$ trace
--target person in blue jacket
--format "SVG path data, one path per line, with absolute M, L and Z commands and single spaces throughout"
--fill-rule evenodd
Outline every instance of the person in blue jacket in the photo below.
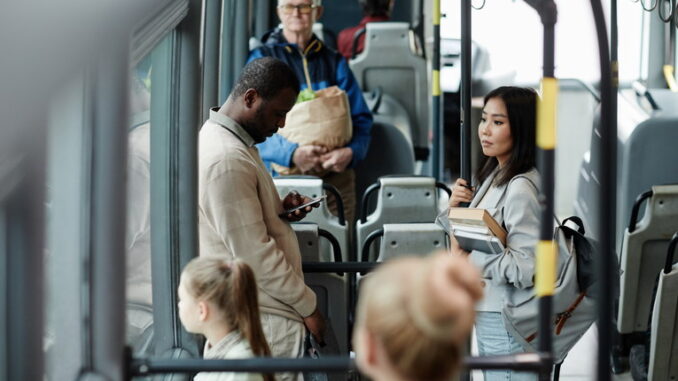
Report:
M 346 92 L 349 101 L 353 130 L 352 139 L 344 146 L 327 151 L 324 147 L 314 145 L 300 146 L 277 134 L 257 145 L 264 162 L 273 175 L 278 175 L 271 167 L 271 162 L 287 167 L 297 167 L 302 173 L 325 170 L 331 171 L 322 179 L 338 188 L 342 195 L 348 220 L 352 222 L 355 208 L 355 175 L 353 168 L 366 156 L 370 141 L 373 118 L 363 96 L 359 85 L 344 58 L 339 53 L 325 45 L 312 31 L 313 23 L 322 16 L 323 9 L 320 0 L 278 0 L 277 12 L 282 24 L 282 28 L 277 28 L 262 37 L 263 45 L 251 51 L 247 62 L 265 56 L 271 56 L 286 62 L 295 72 L 301 83 L 301 91 L 307 87 L 304 70 L 306 65 L 311 81 L 313 91 L 336 85 Z M 329 206 L 332 211 L 335 207 L 335 203 L 330 199 Z

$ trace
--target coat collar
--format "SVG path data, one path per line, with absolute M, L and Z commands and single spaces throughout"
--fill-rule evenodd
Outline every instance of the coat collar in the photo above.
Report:
M 255 145 L 255 141 L 243 127 L 235 121 L 227 116 L 218 112 L 220 107 L 214 107 L 210 109 L 210 116 L 209 120 L 214 123 L 221 126 L 229 131 L 235 135 L 248 147 L 252 147 Z
M 498 206 L 507 192 L 508 187 L 513 180 L 519 177 L 523 177 L 528 180 L 536 187 L 540 180 L 538 171 L 534 168 L 524 173 L 517 175 L 504 185 L 498 186 L 494 186 L 494 181 L 499 171 L 498 166 L 480 186 L 469 207 L 477 207 L 478 203 L 486 196 L 485 207 L 490 208 Z
M 507 183 L 497 187 L 494 186 L 494 181 L 499 171 L 498 166 L 480 186 L 469 207 L 475 208 L 483 198 L 486 198 L 485 203 L 485 207 L 494 207 L 498 205 L 507 189 Z
M 286 40 L 282 32 L 282 28 L 276 28 L 262 37 L 262 42 L 266 45 L 284 45 L 290 54 L 294 51 L 300 51 L 298 45 L 290 43 Z M 319 53 L 324 46 L 323 42 L 314 34 L 312 34 L 309 43 L 301 54 L 306 56 Z

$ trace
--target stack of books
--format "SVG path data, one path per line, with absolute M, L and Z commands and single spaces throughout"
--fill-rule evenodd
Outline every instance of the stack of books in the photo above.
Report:
M 506 239 L 507 233 L 501 226 L 485 209 L 475 208 L 450 208 L 448 216 L 450 225 L 450 231 L 460 245 L 460 247 L 469 252 L 475 250 L 486 253 L 497 254 L 503 253 L 506 245 Z

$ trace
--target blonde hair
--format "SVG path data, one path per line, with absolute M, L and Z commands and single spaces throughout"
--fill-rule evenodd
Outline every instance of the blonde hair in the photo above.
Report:
M 230 260 L 213 256 L 211 257 L 197 257 L 190 261 L 183 270 L 186 283 L 186 291 L 197 300 L 208 301 L 214 304 L 222 314 L 230 329 L 238 329 L 249 343 L 254 356 L 271 356 L 271 352 L 264 335 L 261 325 L 258 301 L 257 286 L 254 274 L 250 267 L 244 262 L 238 259 Z M 272 376 L 265 375 L 265 380 L 273 380 Z
M 472 328 L 474 319 L 474 305 L 483 293 L 478 272 L 465 258 L 453 257 L 448 254 L 438 254 L 424 258 L 405 258 L 393 260 L 383 265 L 364 280 L 361 288 L 357 314 L 357 326 L 362 327 L 381 342 L 391 364 L 399 374 L 409 379 L 424 380 L 446 380 L 459 368 L 465 342 Z

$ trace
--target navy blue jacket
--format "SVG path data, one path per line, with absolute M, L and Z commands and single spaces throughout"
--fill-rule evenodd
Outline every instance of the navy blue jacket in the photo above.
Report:
M 345 59 L 337 52 L 327 47 L 314 34 L 303 53 L 296 44 L 288 43 L 284 37 L 281 29 L 276 29 L 264 37 L 264 45 L 251 51 L 247 62 L 270 55 L 287 63 L 295 72 L 301 84 L 300 91 L 307 87 L 302 60 L 306 58 L 313 91 L 336 85 L 346 92 L 350 107 L 353 126 L 352 140 L 345 146 L 352 148 L 353 157 L 350 167 L 352 167 L 365 158 L 370 141 L 373 117 L 363 97 L 362 92 Z M 264 142 L 257 145 L 264 163 L 273 174 L 270 164 L 274 163 L 288 167 L 292 166 L 292 155 L 298 144 L 289 141 L 277 133 Z

